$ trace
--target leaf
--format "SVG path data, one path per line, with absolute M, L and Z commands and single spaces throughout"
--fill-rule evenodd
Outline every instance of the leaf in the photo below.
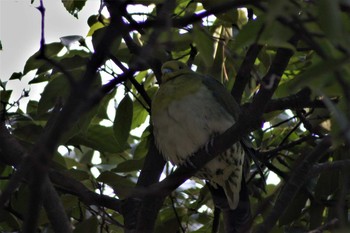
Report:
M 124 147 L 128 146 L 128 143 L 127 143 L 130 133 L 133 116 L 133 103 L 129 95 L 126 95 L 122 100 L 118 106 L 115 117 L 113 125 L 114 134 L 116 139 L 122 147 Z
M 174 30 L 165 31 L 160 34 L 159 41 L 164 47 L 165 49 L 179 52 L 188 49 L 189 45 L 193 43 L 194 37 L 194 36 L 193 32 L 184 33 L 180 33 L 178 29 Z
M 126 160 L 126 161 L 119 164 L 118 164 L 116 168 L 111 171 L 115 172 L 120 172 L 120 173 L 136 171 L 141 170 L 142 167 L 144 162 L 144 158 L 140 159 L 136 159 Z
M 295 49 L 288 41 L 294 33 L 290 29 L 282 25 L 277 21 L 269 22 L 269 26 L 266 25 L 266 21 L 263 16 L 254 20 L 248 22 L 242 29 L 237 36 L 234 46 L 234 49 L 243 48 L 252 44 L 256 42 L 263 45 L 267 45 L 275 47 L 280 47 L 284 48 Z
M 36 141 L 42 133 L 43 129 L 43 127 L 33 124 L 28 124 L 18 127 L 16 127 L 13 132 L 16 137 L 28 143 L 32 143 Z
M 95 30 L 92 36 L 92 43 L 95 50 L 97 49 L 97 47 L 100 43 L 103 36 L 105 35 L 107 27 L 105 27 Z M 119 36 L 116 38 L 115 38 L 110 48 L 110 53 L 114 55 L 115 56 L 117 56 L 117 52 L 121 43 L 121 37 Z
M 8 103 L 10 97 L 12 93 L 12 90 L 1 90 L 0 93 L 0 99 L 1 103 Z
M 342 58 L 335 58 L 327 60 L 315 61 L 317 62 L 304 72 L 299 75 L 288 84 L 294 89 L 305 86 L 313 88 L 322 87 L 328 82 L 335 82 L 332 78 L 334 76 L 328 76 L 332 73 L 339 70 L 344 66 L 344 67 L 350 63 L 349 58 L 346 57 Z
M 38 105 L 38 114 L 42 114 L 46 112 L 50 109 L 53 108 L 58 101 L 64 102 L 70 91 L 70 87 L 69 83 L 64 75 L 60 73 L 58 73 L 52 77 L 52 79 L 45 87 Z
M 23 75 L 27 74 L 29 71 L 33 70 L 38 69 L 42 66 L 46 64 L 46 62 L 37 58 L 40 52 L 41 51 L 38 51 L 28 59 L 26 63 L 23 71 Z M 61 43 L 57 42 L 53 43 L 45 45 L 45 56 L 48 58 L 52 58 L 56 56 L 64 47 Z
M 109 171 L 105 171 L 104 173 L 103 171 L 97 179 L 97 181 L 102 182 L 112 187 L 115 193 L 121 198 L 127 194 L 135 185 L 134 183 L 130 181 L 127 177 L 121 176 Z
M 101 119 L 105 119 L 109 120 L 109 118 L 107 114 L 107 110 L 110 100 L 116 95 L 117 89 L 116 87 L 115 89 L 104 97 L 100 103 L 98 109 L 98 111 L 96 115 L 97 120 L 100 121 Z
M 96 216 L 93 216 L 88 219 L 81 222 L 76 226 L 73 232 L 76 233 L 98 233 L 99 231 L 99 222 Z
M 150 138 L 149 129 L 151 127 L 147 127 L 143 133 L 142 137 L 140 142 L 136 147 L 133 154 L 133 158 L 141 158 L 145 157 L 148 151 L 150 144 Z M 145 136 L 144 135 L 145 133 L 149 135 Z
M 21 80 L 21 79 L 23 76 L 22 72 L 14 72 L 11 76 L 9 80 L 15 80 L 16 79 Z
M 146 119 L 149 114 L 148 113 L 146 109 L 137 101 L 135 101 L 133 105 L 133 118 L 132 122 L 131 129 L 134 129 L 138 127 L 145 122 Z
M 107 127 L 99 125 L 91 125 L 87 130 L 85 133 L 79 133 L 79 134 L 72 137 L 67 143 L 71 145 L 83 145 L 99 151 L 103 153 L 104 152 L 118 153 L 123 151 L 124 149 L 117 141 L 115 138 L 113 128 L 111 127 Z
M 29 80 L 29 84 L 35 84 L 37 83 L 49 81 L 51 76 L 51 72 L 36 72 L 41 74 L 38 75 L 30 81 Z
M 249 21 L 242 29 L 237 36 L 235 41 L 234 48 L 242 48 L 246 46 L 248 46 L 252 44 L 256 41 L 258 40 L 257 35 L 259 35 L 259 31 L 262 30 L 263 24 L 263 19 L 262 21 L 259 17 L 258 19 L 253 21 Z
M 88 175 L 90 174 L 85 171 L 80 170 L 76 169 L 69 169 L 71 170 L 64 171 L 64 173 L 76 180 L 81 181 L 85 180 L 89 180 L 90 176 Z
M 67 11 L 75 17 L 78 18 L 78 14 L 80 10 L 81 11 L 84 6 L 85 6 L 86 0 L 62 0 L 62 2 Z
M 308 198 L 308 196 L 304 190 L 303 192 L 302 188 L 297 195 L 295 197 L 289 204 L 288 202 L 289 205 L 284 213 L 280 218 L 279 221 L 279 226 L 286 225 L 297 219 L 299 219 L 303 208 L 305 207 L 305 204 Z
M 238 18 L 238 13 L 237 9 L 235 9 L 231 8 L 224 12 L 223 13 L 215 14 L 216 17 L 230 24 L 231 25 L 236 23 Z M 210 10 L 215 7 L 222 4 L 225 4 L 232 0 L 215 0 L 217 1 L 209 0 L 202 0 L 202 3 L 204 7 L 206 10 Z
M 1 218 L 1 224 L 0 228 L 1 232 L 13 232 L 13 229 L 21 229 L 20 220 L 15 217 L 16 216 L 7 211 L 3 211 Z
M 315 199 L 320 201 L 325 200 L 327 200 L 330 195 L 334 194 L 338 191 L 340 187 L 339 182 L 334 182 L 340 180 L 339 173 L 339 171 L 335 171 L 329 170 L 331 171 L 326 171 L 321 174 L 319 178 L 316 186 L 314 195 Z
M 61 59 L 60 64 L 64 69 L 68 71 L 71 70 L 80 68 L 84 69 L 89 60 L 89 58 L 87 57 L 83 57 L 79 55 L 74 55 L 74 56 Z M 59 72 L 54 69 L 53 73 L 55 72 Z
M 310 229 L 313 229 L 319 227 L 322 223 L 322 216 L 324 212 L 325 206 L 318 200 L 313 200 L 311 201 L 310 210 Z
M 27 105 L 26 112 L 27 114 L 31 114 L 36 115 L 38 107 L 38 102 L 33 100 L 30 100 Z
M 342 27 L 341 12 L 339 6 L 339 1 L 337 0 L 320 0 L 317 5 L 318 9 L 318 15 L 317 19 L 320 26 L 325 33 L 327 37 L 334 41 L 338 41 L 342 38 L 344 38 L 342 31 Z
M 212 64 L 214 59 L 213 57 L 214 51 L 213 42 L 214 44 L 213 38 L 212 40 L 211 35 L 207 29 L 197 24 L 193 26 L 194 37 L 194 41 L 198 50 L 202 60 L 205 64 L 207 67 L 211 67 Z

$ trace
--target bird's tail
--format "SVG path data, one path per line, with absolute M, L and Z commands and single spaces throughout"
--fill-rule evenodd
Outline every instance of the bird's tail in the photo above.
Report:
M 240 177 L 234 176 L 229 177 L 228 180 L 225 181 L 223 188 L 227 198 L 230 209 L 236 209 L 240 198 L 239 199 L 241 186 L 241 174 Z
M 249 196 L 246 184 L 244 179 L 242 177 L 241 182 L 241 187 L 238 195 L 236 195 L 237 199 L 233 200 L 229 198 L 227 193 L 224 187 L 215 187 L 207 183 L 207 184 L 212 195 L 215 206 L 220 209 L 223 215 L 223 220 L 225 232 L 236 233 L 248 232 L 251 224 L 252 218 L 250 209 Z M 233 204 L 236 200 L 238 203 L 236 206 Z M 231 208 L 235 207 L 235 209 Z M 231 190 L 231 188 L 228 189 Z

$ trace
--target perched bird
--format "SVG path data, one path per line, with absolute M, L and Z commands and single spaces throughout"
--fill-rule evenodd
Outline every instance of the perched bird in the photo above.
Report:
M 153 130 L 155 138 L 156 146 L 166 159 L 171 161 L 174 165 L 181 165 L 185 163 L 187 158 L 192 155 L 201 148 L 206 146 L 214 136 L 221 134 L 233 125 L 239 113 L 239 107 L 233 98 L 223 85 L 213 78 L 205 76 L 193 71 L 185 64 L 179 61 L 168 61 L 162 65 L 162 81 L 152 103 L 152 114 Z M 218 186 L 222 187 L 226 195 L 230 209 L 236 209 L 239 201 L 239 197 L 241 186 L 243 165 L 245 154 L 243 147 L 239 141 L 224 152 L 209 162 L 195 174 L 196 177 L 207 180 L 214 188 Z

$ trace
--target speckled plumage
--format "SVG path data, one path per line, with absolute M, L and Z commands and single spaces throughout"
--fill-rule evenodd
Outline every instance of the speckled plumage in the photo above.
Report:
M 207 144 L 213 136 L 223 133 L 235 123 L 235 117 L 238 113 L 238 107 L 232 97 L 220 83 L 209 77 L 204 76 L 192 71 L 183 63 L 176 61 L 171 61 L 164 64 L 162 68 L 163 75 L 160 87 L 153 100 L 152 109 L 152 117 L 155 140 L 158 148 L 165 158 L 176 165 L 180 165 L 184 163 L 187 157 L 192 155 L 199 149 Z M 214 187 L 217 185 L 222 186 L 228 199 L 231 210 L 236 208 L 239 200 L 239 193 L 241 184 L 244 155 L 244 151 L 240 143 L 236 143 L 226 151 L 208 163 L 200 170 L 196 173 L 196 177 L 208 180 Z

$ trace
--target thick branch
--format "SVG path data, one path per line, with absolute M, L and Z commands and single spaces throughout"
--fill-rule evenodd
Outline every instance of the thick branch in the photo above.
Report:
M 126 232 L 141 233 L 149 233 L 153 232 L 154 227 L 158 212 L 161 207 L 165 197 L 156 199 L 148 196 L 141 199 L 137 198 L 129 198 L 123 203 L 122 208 L 122 212 L 125 220 L 125 224 Z M 150 141 L 148 154 L 146 156 L 144 164 L 137 182 L 137 187 L 146 187 L 153 184 L 158 182 L 161 174 L 163 170 L 165 164 L 165 160 L 159 153 L 155 146 L 153 138 Z
M 231 91 L 232 96 L 234 97 L 237 103 L 241 102 L 242 97 L 245 87 L 248 83 L 251 77 L 251 72 L 254 65 L 256 59 L 262 47 L 261 45 L 254 44 L 249 47 L 249 48 L 246 54 L 245 58 L 238 71 L 234 85 Z

